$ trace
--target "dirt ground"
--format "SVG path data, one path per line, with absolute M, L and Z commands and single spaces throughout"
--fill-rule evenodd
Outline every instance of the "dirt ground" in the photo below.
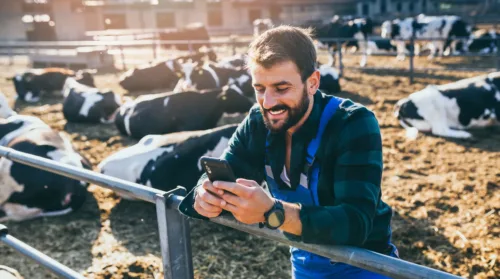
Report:
M 341 81 L 343 91 L 340 96 L 362 103 L 375 112 L 382 130 L 384 151 L 383 199 L 394 209 L 393 228 L 393 240 L 404 260 L 438 269 L 469 278 L 498 278 L 500 274 L 499 258 L 500 246 L 500 127 L 474 131 L 474 140 L 453 140 L 422 134 L 414 141 L 406 140 L 404 131 L 392 115 L 394 104 L 400 99 L 430 84 L 441 84 L 477 75 L 482 72 L 453 71 L 460 66 L 490 68 L 495 66 L 495 60 L 487 59 L 442 58 L 430 63 L 426 58 L 418 58 L 416 66 L 436 70 L 416 73 L 414 84 L 409 84 L 407 75 L 402 69 L 408 67 L 408 61 L 396 62 L 394 58 L 369 57 L 368 67 L 395 67 L 401 69 L 391 70 L 354 70 L 359 57 L 347 57 L 344 62 L 347 68 Z M 155 208 L 152 204 L 121 200 L 111 191 L 92 185 L 89 189 L 89 198 L 82 209 L 70 215 L 6 224 L 13 235 L 89 278 L 161 278 L 161 260 Z M 195 278 L 290 278 L 290 269 L 288 247 L 208 222 L 190 221 Z M 113 125 L 97 125 L 67 124 L 61 112 L 61 97 L 48 97 L 36 105 L 12 104 L 19 113 L 38 116 L 54 128 L 70 135 L 77 150 L 83 153 L 95 166 L 107 156 L 135 142 L 120 135 Z M 25 278 L 55 278 L 40 266 L 0 244 L 0 263 L 18 269 Z M 4 79 L 27 66 L 8 66 L 0 64 L 0 88 L 12 101 L 15 93 L 11 84 Z M 118 74 L 97 74 L 97 87 L 109 87 L 122 94 L 126 94 L 117 84 Z

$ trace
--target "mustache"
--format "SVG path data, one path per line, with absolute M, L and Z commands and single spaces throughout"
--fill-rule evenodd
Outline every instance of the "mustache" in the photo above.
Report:
M 271 108 L 267 109 L 263 108 L 264 112 L 272 111 L 287 110 L 291 109 L 287 106 L 282 104 L 274 106 Z

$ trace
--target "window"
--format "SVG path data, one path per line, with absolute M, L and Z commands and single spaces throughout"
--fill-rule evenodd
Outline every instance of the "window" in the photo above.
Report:
M 104 25 L 105 29 L 125 29 L 127 28 L 125 15 L 123 14 L 107 14 L 109 15 L 104 15 Z
M 364 16 L 368 16 L 369 14 L 369 5 L 368 3 L 364 3 L 362 6 L 362 15 Z
M 261 18 L 261 10 L 249 10 L 249 19 L 250 23 L 253 23 L 254 20 Z
M 396 5 L 396 10 L 397 12 L 401 12 L 402 10 L 402 3 L 401 2 L 397 2 Z
M 208 13 L 208 25 L 211 26 L 222 26 L 222 15 L 221 10 L 209 10 Z
M 387 5 L 386 0 L 381 0 L 380 5 L 380 13 L 384 14 L 385 13 L 387 12 Z
M 176 26 L 175 23 L 175 13 L 171 12 L 160 12 L 156 14 L 156 24 L 157 28 L 172 28 Z
M 414 2 L 410 2 L 408 8 L 409 11 L 412 12 L 414 11 Z
M 424 11 L 426 10 L 427 6 L 427 0 L 422 0 L 422 7 Z
M 448 10 L 452 8 L 452 5 L 447 3 L 441 3 L 440 6 L 440 10 Z

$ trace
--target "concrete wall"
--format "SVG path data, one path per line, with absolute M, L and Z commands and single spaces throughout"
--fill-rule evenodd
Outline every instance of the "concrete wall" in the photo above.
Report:
M 86 24 L 85 15 L 84 13 L 80 13 L 72 12 L 69 1 L 63 0 L 52 0 L 53 4 L 52 5 L 53 18 L 52 19 L 55 23 L 55 29 L 56 35 L 58 40 L 64 41 L 75 40 L 81 40 L 85 39 Z
M 22 10 L 21 1 L 2 1 L 0 12 L 0 40 L 26 40 L 26 27 L 21 19 L 23 15 Z

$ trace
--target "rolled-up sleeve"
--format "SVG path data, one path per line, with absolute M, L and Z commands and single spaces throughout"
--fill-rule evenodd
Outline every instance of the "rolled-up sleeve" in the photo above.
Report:
M 349 114 L 341 130 L 335 154 L 334 165 L 330 166 L 325 170 L 333 172 L 334 182 L 332 186 L 335 199 L 335 206 L 302 206 L 300 213 L 300 219 L 302 223 L 302 235 L 299 237 L 288 235 L 291 239 L 300 240 L 306 243 L 342 245 L 363 245 L 372 230 L 373 223 L 381 193 L 381 180 L 383 167 L 382 150 L 382 143 L 379 125 L 373 113 L 365 108 L 361 108 Z

